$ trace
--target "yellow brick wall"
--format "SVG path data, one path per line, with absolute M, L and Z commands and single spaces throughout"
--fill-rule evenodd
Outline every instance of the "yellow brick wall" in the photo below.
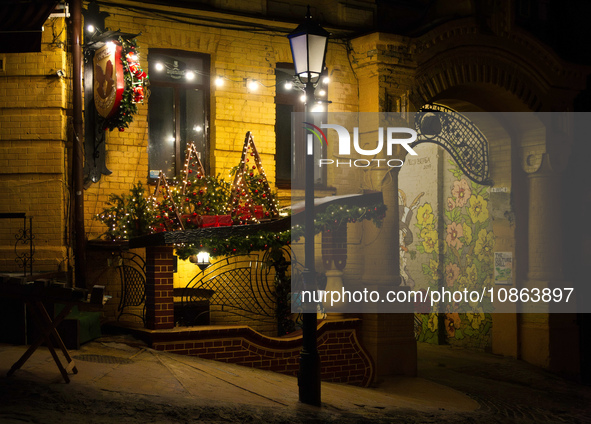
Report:
M 123 32 L 142 33 L 138 38 L 141 66 L 148 69 L 147 56 L 150 48 L 169 48 L 208 54 L 211 58 L 210 71 L 211 78 L 210 105 L 210 168 L 212 175 L 220 174 L 229 180 L 229 170 L 238 164 L 246 132 L 251 131 L 262 160 L 263 166 L 272 186 L 275 178 L 275 86 L 275 63 L 292 61 L 289 43 L 284 34 L 262 34 L 215 28 L 199 25 L 179 24 L 115 7 L 100 7 L 112 15 L 105 21 L 108 28 L 120 28 Z M 91 217 L 101 211 L 109 194 L 127 192 L 136 181 L 146 182 L 148 146 L 147 120 L 148 98 L 140 109 L 129 129 L 122 133 L 114 131 L 107 134 L 107 168 L 114 172 L 109 176 L 103 176 L 100 182 L 90 187 L 85 193 L 86 226 L 90 238 L 99 236 L 104 230 L 104 226 Z M 342 111 L 357 110 L 358 90 L 345 45 L 342 41 L 334 41 L 329 45 L 327 60 L 332 82 L 329 86 L 328 96 L 333 102 L 329 107 L 329 111 Z M 256 92 L 249 92 L 243 79 L 255 79 L 261 83 Z M 226 77 L 223 87 L 217 87 L 212 83 L 217 75 Z M 283 204 L 289 203 L 289 191 L 283 190 L 280 194 Z
M 0 178 L 8 195 L 0 207 L 0 212 L 25 212 L 33 217 L 36 240 L 36 270 L 53 271 L 68 257 L 69 233 L 69 200 L 72 135 L 71 118 L 72 94 L 70 41 L 66 36 L 71 29 L 61 17 L 46 21 L 41 53 L 2 54 L 4 68 L 0 72 Z M 148 14 L 139 13 L 121 7 L 101 5 L 101 9 L 111 14 L 106 20 L 106 27 L 126 32 L 143 34 L 138 38 L 142 68 L 148 69 L 147 56 L 150 48 L 169 48 L 209 54 L 211 59 L 210 134 L 210 167 L 212 174 L 228 175 L 229 169 L 238 164 L 246 131 L 252 131 L 268 177 L 273 185 L 275 177 L 275 86 L 275 63 L 292 61 L 288 40 L 283 33 L 261 33 L 218 28 L 202 25 L 177 23 Z M 85 190 L 84 203 L 86 234 L 89 239 L 99 237 L 105 230 L 104 226 L 92 218 L 105 207 L 108 195 L 126 193 L 137 182 L 145 183 L 148 165 L 148 99 L 139 109 L 133 123 L 123 132 L 114 131 L 107 134 L 106 151 L 106 166 L 113 173 Z M 329 46 L 327 59 L 331 80 L 328 90 L 329 111 L 357 110 L 358 96 L 357 80 L 344 42 L 333 40 Z M 5 231 L 0 233 L 0 272 L 14 269 L 13 235 Z M 257 92 L 250 93 L 244 82 L 245 77 L 262 82 Z M 217 74 L 228 78 L 224 86 L 219 88 L 212 83 Z M 289 191 L 282 191 L 283 204 L 289 203 Z M 59 78 L 55 72 L 65 70 L 66 78 Z M 196 12 L 178 9 L 189 14 Z
M 2 54 L 3 68 L 0 72 L 0 181 L 2 196 L 0 212 L 23 212 L 33 219 L 33 231 L 35 238 L 35 254 L 34 271 L 56 271 L 68 255 L 65 246 L 68 193 L 68 180 L 66 164 L 66 154 L 68 143 L 69 106 L 70 102 L 69 88 L 71 84 L 68 57 L 64 47 L 66 43 L 66 29 L 64 18 L 49 19 L 44 25 L 41 52 L 35 53 Z M 22 220 L 6 220 L 0 223 L 0 272 L 10 272 L 19 270 L 15 257 L 14 244 L 16 232 L 22 228 Z M 56 72 L 61 69 L 66 71 L 66 78 L 59 78 Z

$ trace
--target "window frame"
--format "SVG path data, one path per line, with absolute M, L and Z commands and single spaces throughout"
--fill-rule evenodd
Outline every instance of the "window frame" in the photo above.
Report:
M 203 79 L 203 83 L 192 83 L 181 81 L 176 82 L 168 81 L 167 82 L 150 80 L 150 87 L 169 87 L 173 89 L 175 126 L 175 146 L 174 150 L 175 156 L 175 175 L 167 175 L 167 178 L 181 177 L 181 172 L 184 166 L 183 159 L 184 152 L 181 151 L 181 121 L 180 117 L 181 109 L 181 91 L 184 89 L 198 89 L 203 90 L 204 94 L 203 104 L 204 106 L 204 122 L 203 131 L 204 149 L 201 160 L 207 176 L 210 172 L 210 156 L 211 152 L 210 141 L 210 113 L 211 83 L 210 74 L 211 58 L 209 54 L 183 50 L 173 49 L 150 48 L 148 52 L 148 63 L 150 63 L 150 58 L 156 55 L 164 55 L 174 57 L 200 58 L 203 62 L 203 68 L 198 71 Z M 147 174 L 148 184 L 157 184 L 158 178 L 150 178 L 150 164 L 148 158 L 148 167 Z M 148 149 L 150 148 L 151 142 L 151 137 L 149 129 L 150 118 L 149 103 L 150 101 L 148 96 Z

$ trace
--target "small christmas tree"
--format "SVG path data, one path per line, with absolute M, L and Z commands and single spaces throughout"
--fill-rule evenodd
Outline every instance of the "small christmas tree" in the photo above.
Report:
M 232 216 L 235 222 L 241 223 L 257 223 L 261 219 L 275 218 L 278 214 L 278 206 L 275 194 L 270 187 L 257 149 L 251 132 L 249 130 L 246 135 L 240 163 L 234 170 L 234 179 L 231 187 L 230 198 L 227 209 Z
M 132 237 L 148 234 L 153 220 L 153 216 L 149 201 L 145 195 L 145 189 L 140 182 L 132 187 L 129 194 L 125 195 L 110 195 L 107 203 L 110 207 L 102 209 L 104 210 L 95 216 L 96 219 L 104 223 L 108 228 L 104 234 L 106 238 L 113 241 L 120 240 L 126 240 Z
M 155 217 L 152 229 L 156 232 L 162 231 L 185 230 L 183 221 L 179 212 L 178 206 L 179 202 L 178 190 L 170 187 L 164 173 L 160 170 L 158 181 L 152 197 L 152 203 Z M 160 193 L 162 196 L 162 200 L 157 200 Z

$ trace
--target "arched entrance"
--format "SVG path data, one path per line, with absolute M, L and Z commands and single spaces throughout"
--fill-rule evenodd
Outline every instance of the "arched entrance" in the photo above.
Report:
M 559 202 L 562 185 L 562 176 L 569 153 L 568 120 L 564 114 L 534 114 L 533 111 L 547 109 L 538 79 L 533 72 L 528 81 L 519 79 L 526 74 L 521 70 L 507 79 L 500 65 L 475 67 L 468 59 L 445 68 L 450 62 L 439 59 L 439 72 L 434 72 L 433 64 L 419 77 L 413 91 L 415 100 L 437 102 L 458 111 L 469 114 L 472 121 L 486 136 L 490 143 L 490 170 L 494 185 L 488 190 L 482 191 L 463 182 L 460 175 L 451 187 L 445 180 L 447 158 L 439 159 L 437 197 L 439 204 L 439 241 L 449 249 L 450 228 L 460 229 L 460 223 L 453 220 L 453 206 L 449 204 L 450 199 L 458 204 L 455 194 L 464 186 L 467 191 L 480 193 L 488 208 L 487 216 L 491 221 L 486 229 L 488 237 L 479 244 L 490 242 L 492 251 L 508 253 L 512 256 L 514 267 L 513 286 L 518 288 L 543 285 L 547 287 L 565 287 L 562 262 L 562 251 L 565 237 L 563 229 L 563 210 Z M 439 342 L 446 337 L 448 341 L 457 338 L 458 333 L 465 339 L 465 334 L 458 330 L 470 326 L 476 333 L 468 329 L 467 333 L 485 341 L 465 345 L 489 348 L 495 353 L 518 357 L 534 364 L 570 374 L 578 374 L 578 333 L 574 314 L 527 313 L 527 308 L 516 307 L 513 313 L 495 314 L 490 317 L 491 329 L 481 326 L 480 321 L 486 322 L 489 317 L 459 316 L 451 309 L 438 324 Z M 474 249 L 456 263 L 447 253 L 439 254 L 438 271 L 443 284 L 449 284 L 475 273 L 469 256 L 479 252 Z M 457 240 L 456 246 L 467 243 L 466 236 Z M 404 169 L 400 176 L 400 188 L 404 187 Z M 478 270 L 476 279 L 486 278 Z M 427 325 L 435 326 L 432 317 Z M 480 233 L 483 227 L 476 227 Z M 449 197 L 444 193 L 450 190 Z M 490 338 L 486 333 L 490 329 Z

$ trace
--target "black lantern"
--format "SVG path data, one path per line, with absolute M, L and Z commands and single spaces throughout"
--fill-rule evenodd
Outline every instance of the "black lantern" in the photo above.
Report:
M 288 36 L 291 48 L 296 74 L 303 84 L 310 83 L 317 83 L 324 68 L 329 34 L 326 30 L 312 20 L 309 6 L 308 11 L 305 21 L 294 30 Z

